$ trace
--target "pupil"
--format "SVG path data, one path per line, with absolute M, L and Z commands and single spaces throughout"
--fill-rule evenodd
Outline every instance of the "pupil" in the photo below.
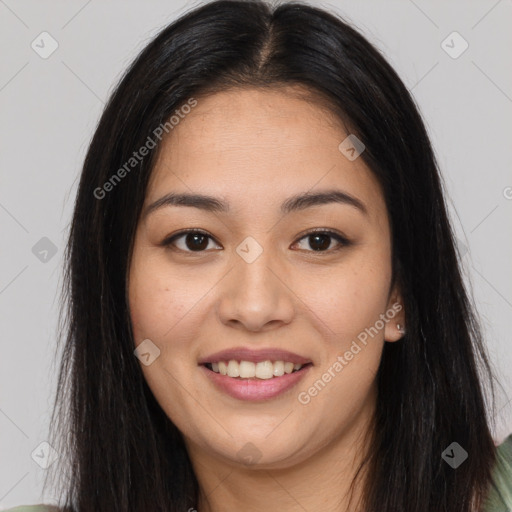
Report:
M 310 246 L 316 251 L 318 251 L 324 249 L 328 249 L 330 244 L 330 237 L 329 235 L 321 234 L 316 234 L 314 235 L 310 235 Z M 320 246 L 319 248 L 315 247 L 315 243 L 319 240 L 320 240 Z M 315 240 L 315 242 L 311 243 L 311 239 Z
M 206 236 L 201 234 L 189 234 L 186 238 L 186 242 L 187 248 L 194 251 L 195 250 L 203 250 L 207 247 L 208 243 L 208 240 Z M 190 243 L 189 243 L 192 237 L 193 241 L 194 242 Z

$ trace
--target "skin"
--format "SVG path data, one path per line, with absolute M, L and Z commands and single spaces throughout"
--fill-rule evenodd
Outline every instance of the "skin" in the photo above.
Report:
M 230 213 L 208 212 L 192 207 L 166 206 L 140 218 L 129 270 L 129 304 L 136 345 L 148 338 L 162 351 L 150 366 L 140 365 L 149 386 L 164 411 L 182 433 L 200 486 L 199 512 L 269 510 L 308 511 L 362 510 L 355 505 L 361 492 L 357 485 L 349 508 L 349 484 L 364 453 L 363 439 L 376 405 L 376 376 L 384 343 L 401 339 L 396 323 L 404 324 L 404 308 L 369 340 L 367 344 L 308 404 L 299 403 L 298 394 L 309 389 L 350 346 L 360 333 L 371 326 L 396 303 L 403 303 L 398 289 L 391 286 L 391 242 L 389 220 L 381 188 L 361 157 L 350 162 L 337 147 L 349 134 L 320 104 L 297 97 L 297 87 L 276 90 L 236 89 L 198 99 L 198 105 L 164 138 L 146 195 L 145 207 L 170 192 L 206 193 L 230 203 Z M 218 391 L 198 368 L 198 358 L 235 346 L 272 347 L 288 350 L 309 358 L 314 365 L 297 387 L 271 400 L 257 403 L 238 400 Z M 278 210 L 282 202 L 292 195 L 335 188 L 358 198 L 368 210 L 367 216 L 349 204 L 329 203 L 284 215 Z M 185 235 L 166 248 L 160 244 L 173 233 L 195 227 L 207 232 L 203 252 L 192 251 Z M 305 233 L 314 228 L 340 232 L 353 243 L 345 247 L 330 237 L 321 251 Z M 235 250 L 247 236 L 253 237 L 264 251 L 253 263 L 247 263 Z M 248 443 L 254 444 L 257 462 L 247 465 L 237 454 Z

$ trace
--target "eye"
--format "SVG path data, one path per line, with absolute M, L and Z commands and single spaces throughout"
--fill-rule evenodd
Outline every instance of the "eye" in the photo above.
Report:
M 313 252 L 330 252 L 338 250 L 351 244 L 350 241 L 340 234 L 335 232 L 322 230 L 316 230 L 308 233 L 299 240 L 296 244 L 303 240 L 307 239 L 308 244 L 313 250 Z M 338 247 L 334 249 L 329 249 L 331 245 L 331 239 L 335 239 L 338 243 Z
M 163 241 L 161 245 L 166 246 L 174 246 L 184 252 L 204 252 L 208 247 L 208 242 L 214 239 L 205 232 L 198 229 L 192 229 L 178 233 Z M 180 247 L 177 246 L 176 241 L 183 238 L 184 246 Z
M 161 244 L 163 246 L 171 246 L 183 252 L 203 252 L 207 250 L 210 242 L 215 240 L 207 233 L 198 229 L 190 229 L 176 234 L 164 240 Z M 340 234 L 332 231 L 322 230 L 316 230 L 308 233 L 300 238 L 294 245 L 298 244 L 302 240 L 308 239 L 309 245 L 313 250 L 309 252 L 330 252 L 338 250 L 351 244 L 349 240 Z M 338 247 L 334 249 L 330 248 L 332 238 L 338 242 Z M 183 244 L 180 248 L 176 242 L 183 238 Z

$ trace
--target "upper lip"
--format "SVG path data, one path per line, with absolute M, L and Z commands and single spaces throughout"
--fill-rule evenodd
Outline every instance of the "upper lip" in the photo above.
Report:
M 255 363 L 268 360 L 273 361 L 279 361 L 290 362 L 302 365 L 313 362 L 309 359 L 289 351 L 272 348 L 265 348 L 256 350 L 243 347 L 238 347 L 230 349 L 226 349 L 206 356 L 199 359 L 198 364 L 201 365 L 214 362 L 234 360 L 241 361 L 241 360 L 255 362 Z

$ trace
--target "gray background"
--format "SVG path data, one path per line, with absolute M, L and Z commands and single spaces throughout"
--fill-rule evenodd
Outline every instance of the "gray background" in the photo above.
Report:
M 44 473 L 30 455 L 46 438 L 56 373 L 56 332 L 63 249 L 83 157 L 108 95 L 127 65 L 160 28 L 200 2 L 168 1 L 0 0 L 0 221 L 1 227 L 0 276 L 1 337 L 0 409 L 0 510 L 14 505 L 52 501 L 52 497 L 40 495 Z M 512 80 L 508 49 L 512 48 L 512 1 L 487 1 L 336 1 L 315 3 L 340 12 L 380 48 L 414 94 L 426 121 L 446 183 L 451 213 L 464 256 L 465 276 L 473 292 L 484 329 L 490 354 L 502 383 L 495 437 L 498 442 L 512 431 L 512 346 L 509 339 L 512 326 L 512 147 Z M 45 60 L 30 47 L 43 30 L 49 32 L 60 46 Z M 457 58 L 450 57 L 440 44 L 455 30 L 469 43 L 468 49 Z M 31 249 L 46 236 L 56 248 L 54 256 Z M 455 52 L 462 46 L 452 37 L 447 42 Z

